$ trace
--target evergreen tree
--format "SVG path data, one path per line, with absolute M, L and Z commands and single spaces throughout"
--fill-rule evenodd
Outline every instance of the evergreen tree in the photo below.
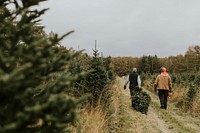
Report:
M 187 51 L 185 55 L 185 58 L 187 66 L 187 71 L 190 72 L 192 71 L 197 72 L 200 70 L 200 46 L 196 45 L 197 46 L 190 46 Z
M 139 63 L 139 58 L 135 57 L 112 57 L 112 63 L 114 68 L 113 68 L 115 73 L 119 76 L 124 76 L 131 72 L 133 67 L 139 68 L 138 61 Z M 138 69 L 139 71 L 141 70 L 139 69 Z
M 143 56 L 140 61 L 139 64 L 139 68 L 142 72 L 147 73 L 153 74 L 154 73 L 158 72 L 161 66 L 160 67 L 160 62 L 156 55 L 154 57 L 149 55 L 150 56 Z
M 110 56 L 106 58 L 104 58 L 104 65 L 106 70 L 108 74 L 108 79 L 111 80 L 113 79 L 115 75 L 114 71 L 114 67 L 111 60 L 111 56 Z
M 132 99 L 132 103 L 133 107 L 136 111 L 140 111 L 142 113 L 147 114 L 149 105 L 150 105 L 151 100 L 151 96 L 150 98 L 149 94 L 142 90 L 142 88 L 137 88 L 137 89 L 131 98 Z
M 74 82 L 69 91 L 69 93 L 70 93 L 75 96 L 78 97 L 82 96 L 84 94 L 89 93 L 88 89 L 87 88 L 87 84 L 86 84 L 87 82 L 85 76 L 90 72 L 88 72 L 90 60 L 91 59 L 88 55 L 84 53 L 81 53 L 72 60 L 70 62 L 69 70 L 71 73 L 76 75 L 77 74 L 83 73 L 84 76 L 80 77 L 76 82 Z
M 108 82 L 108 72 L 107 72 L 103 63 L 103 61 L 101 57 L 99 57 L 99 54 L 97 48 L 96 50 L 96 46 L 95 44 L 95 49 L 92 51 L 94 51 L 93 56 L 91 60 L 90 66 L 89 69 L 90 72 L 87 75 L 86 79 L 87 83 L 86 83 L 88 91 L 89 92 L 92 94 L 92 99 L 95 106 L 96 103 L 99 99 L 100 95 L 102 95 L 104 91 L 104 89 L 106 85 Z
M 42 10 L 33 9 L 32 7 L 34 7 L 44 0 L 28 0 L 30 1 L 22 0 L 1 0 L 0 3 L 0 67 L 0 133 L 25 133 L 34 132 L 49 133 L 68 132 L 67 125 L 75 120 L 76 113 L 74 111 L 76 107 L 80 102 L 80 100 L 76 100 L 68 96 L 64 93 L 70 86 L 72 82 L 76 80 L 79 75 L 71 75 L 67 68 L 70 60 L 74 58 L 77 54 L 75 54 L 65 48 L 60 46 L 59 43 L 64 37 L 71 33 L 70 32 L 60 37 L 56 34 L 54 34 L 49 37 L 43 34 L 43 26 L 36 26 L 40 16 L 45 13 L 46 9 Z M 9 5 L 14 5 L 14 8 L 8 10 Z

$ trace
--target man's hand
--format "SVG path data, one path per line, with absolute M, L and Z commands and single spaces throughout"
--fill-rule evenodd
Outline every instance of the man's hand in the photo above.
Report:
M 157 88 L 155 86 L 154 89 L 155 93 L 157 90 Z
M 124 89 L 126 89 L 126 85 L 124 85 Z
M 157 89 L 157 85 L 154 85 L 154 90 L 156 93 Z
M 169 88 L 169 92 L 172 92 L 172 88 L 170 86 Z

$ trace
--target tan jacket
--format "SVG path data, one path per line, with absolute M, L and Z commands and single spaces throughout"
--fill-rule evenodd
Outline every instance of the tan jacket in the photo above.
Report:
M 169 74 L 163 75 L 165 74 L 159 74 L 156 79 L 155 84 L 155 88 L 158 90 L 168 90 L 172 88 L 171 76 L 170 78 Z

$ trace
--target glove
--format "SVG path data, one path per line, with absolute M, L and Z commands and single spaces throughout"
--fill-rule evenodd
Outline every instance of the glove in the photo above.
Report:
M 126 85 L 124 85 L 124 91 L 126 89 Z

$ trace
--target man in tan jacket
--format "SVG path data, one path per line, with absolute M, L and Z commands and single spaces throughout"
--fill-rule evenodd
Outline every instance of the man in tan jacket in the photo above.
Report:
M 158 94 L 160 102 L 160 106 L 161 104 L 160 108 L 165 109 L 167 109 L 167 103 L 168 93 L 170 90 L 171 92 L 172 86 L 171 78 L 167 72 L 167 69 L 164 67 L 162 67 L 161 70 L 161 74 L 158 75 L 155 82 L 154 87 L 155 93 L 158 89 Z

